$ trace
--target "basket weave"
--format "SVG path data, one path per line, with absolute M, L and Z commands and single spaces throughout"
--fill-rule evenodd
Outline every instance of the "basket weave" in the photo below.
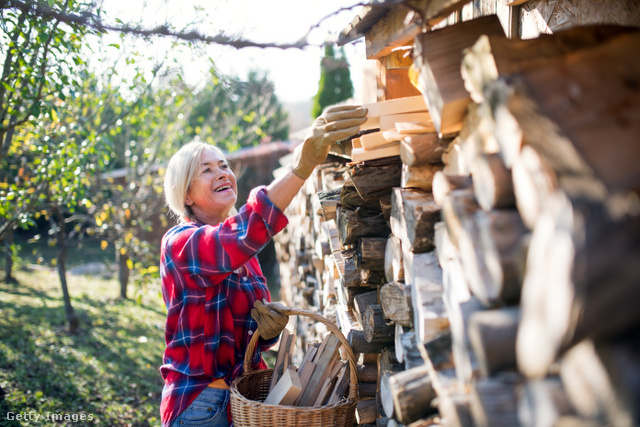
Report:
M 348 397 L 335 404 L 319 407 L 305 407 L 263 404 L 264 399 L 268 396 L 273 369 L 252 371 L 250 362 L 259 338 L 257 331 L 252 337 L 246 350 L 243 366 L 245 372 L 234 380 L 230 387 L 230 396 L 233 425 L 239 427 L 278 427 L 282 426 L 291 427 L 353 427 L 356 421 L 355 416 L 358 388 L 355 356 L 346 339 L 336 326 L 320 315 L 309 311 L 288 308 L 280 312 L 287 315 L 299 315 L 308 317 L 325 325 L 331 333 L 335 334 L 346 351 L 349 365 L 350 381 Z

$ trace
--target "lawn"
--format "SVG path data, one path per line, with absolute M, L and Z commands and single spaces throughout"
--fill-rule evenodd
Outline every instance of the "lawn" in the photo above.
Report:
M 130 290 L 131 300 L 117 299 L 119 287 L 117 281 L 68 275 L 69 287 L 73 305 L 81 320 L 80 332 L 71 336 L 67 331 L 59 281 L 55 270 L 45 267 L 32 267 L 30 271 L 16 271 L 17 284 L 0 283 L 0 425 L 5 426 L 125 426 L 159 426 L 159 408 L 162 380 L 158 371 L 164 347 L 163 331 L 165 315 L 159 284 L 143 289 L 132 283 Z M 50 420 L 34 420 L 39 415 Z M 30 419 L 18 420 L 18 414 Z

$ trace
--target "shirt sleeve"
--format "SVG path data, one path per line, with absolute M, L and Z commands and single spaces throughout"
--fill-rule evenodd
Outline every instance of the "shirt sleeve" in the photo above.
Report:
M 287 218 L 269 199 L 266 194 L 266 187 L 260 186 L 251 191 L 246 204 L 242 207 L 237 215 L 228 218 L 216 226 L 187 224 L 182 227 L 178 226 L 174 233 L 167 233 L 165 245 L 166 249 L 177 269 L 194 276 L 205 276 L 209 280 L 195 281 L 198 286 L 216 285 L 232 272 L 244 264 L 261 250 L 271 238 L 285 227 L 288 222 Z

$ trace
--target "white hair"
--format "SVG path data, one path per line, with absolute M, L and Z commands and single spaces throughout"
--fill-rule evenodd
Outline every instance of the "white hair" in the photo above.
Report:
M 197 175 L 199 170 L 202 153 L 206 150 L 212 150 L 226 161 L 226 157 L 221 149 L 210 144 L 200 141 L 192 141 L 181 147 L 172 157 L 169 162 L 166 172 L 164 182 L 164 187 L 165 199 L 168 206 L 180 222 L 196 221 L 191 210 L 185 203 L 190 184 Z

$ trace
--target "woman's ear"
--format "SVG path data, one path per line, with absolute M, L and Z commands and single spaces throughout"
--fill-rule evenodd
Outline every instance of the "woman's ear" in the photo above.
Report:
M 188 194 L 185 199 L 185 205 L 190 206 L 192 206 L 193 205 L 193 201 Z

